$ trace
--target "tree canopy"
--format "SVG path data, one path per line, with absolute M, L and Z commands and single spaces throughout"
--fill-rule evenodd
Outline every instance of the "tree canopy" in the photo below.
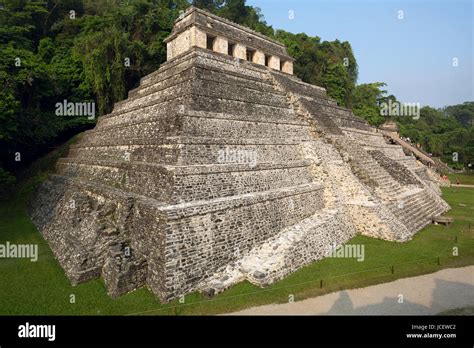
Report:
M 166 59 L 166 46 L 162 41 L 171 32 L 175 19 L 191 4 L 253 29 L 285 44 L 290 54 L 296 59 L 294 69 L 296 75 L 306 82 L 324 87 L 329 95 L 341 105 L 353 109 L 355 114 L 365 118 L 373 125 L 380 125 L 385 119 L 380 114 L 380 103 L 388 98 L 381 82 L 357 85 L 358 65 L 349 42 L 327 41 L 301 33 L 296 34 L 274 29 L 266 23 L 260 9 L 246 4 L 246 0 L 50 0 L 5 0 L 0 8 L 0 123 L 0 192 L 3 183 L 8 186 L 15 180 L 14 174 L 38 156 L 74 134 L 93 126 L 95 121 L 84 117 L 58 117 L 54 112 L 56 103 L 65 100 L 73 102 L 95 101 L 100 115 L 110 112 L 114 103 L 125 98 L 127 91 L 137 86 L 140 78 L 156 70 Z M 400 120 L 402 133 L 420 142 L 435 154 L 446 157 L 453 150 L 459 151 L 461 163 L 473 162 L 474 137 L 472 132 L 473 114 L 473 102 L 439 109 L 424 108 L 419 121 Z

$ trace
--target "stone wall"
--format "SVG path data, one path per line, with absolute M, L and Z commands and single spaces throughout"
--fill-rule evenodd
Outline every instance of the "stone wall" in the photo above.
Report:
M 280 70 L 287 74 L 293 74 L 293 63 L 294 59 L 286 53 L 286 49 L 280 42 L 273 40 L 247 28 L 219 17 L 207 12 L 191 6 L 176 22 L 172 33 L 165 40 L 168 50 L 168 60 L 170 60 L 194 47 L 207 48 L 221 54 L 230 55 L 236 58 L 241 59 L 248 60 L 256 64 L 267 66 L 272 69 Z M 247 58 L 247 51 L 253 52 L 252 58 Z M 212 46 L 207 44 L 208 40 L 212 41 Z M 233 49 L 229 49 L 230 44 Z
M 431 186 L 432 182 L 417 165 L 400 153 L 400 148 L 388 146 L 373 128 L 328 97 L 323 88 L 307 84 L 288 74 L 290 67 L 283 64 L 284 73 L 224 54 L 225 43 L 220 37 L 246 41 L 245 35 L 251 35 L 256 60 L 261 64 L 262 54 L 271 51 L 278 57 L 284 57 L 284 47 L 256 34 L 193 10 L 178 22 L 168 42 L 172 58 L 157 71 L 141 79 L 140 86 L 129 92 L 129 98 L 116 104 L 112 112 L 99 118 L 96 128 L 86 132 L 65 158 L 58 161 L 56 173 L 40 187 L 30 207 L 30 214 L 72 283 L 77 283 L 102 276 L 111 296 L 117 296 L 145 285 L 164 302 L 196 290 L 214 293 L 245 279 L 264 287 L 305 265 L 326 256 L 329 245 L 345 243 L 357 233 L 393 241 L 406 241 L 430 221 L 432 215 L 441 214 L 449 208 Z M 203 48 L 203 25 L 209 33 L 216 31 L 216 52 Z M 236 44 L 233 55 L 243 54 L 245 46 Z
M 403 185 L 416 185 L 421 186 L 419 180 L 409 171 L 402 165 L 397 162 L 386 156 L 380 151 L 374 150 L 368 151 L 376 161 L 396 180 Z

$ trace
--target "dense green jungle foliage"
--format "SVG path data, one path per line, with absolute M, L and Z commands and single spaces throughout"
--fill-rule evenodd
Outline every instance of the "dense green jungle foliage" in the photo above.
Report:
M 166 46 L 162 41 L 171 32 L 174 21 L 191 3 L 186 0 L 0 0 L 0 126 L 0 198 L 13 188 L 20 174 L 35 158 L 55 148 L 75 134 L 94 126 L 96 118 L 58 116 L 55 112 L 57 102 L 95 102 L 97 116 L 110 112 L 114 103 L 125 98 L 127 91 L 137 86 L 140 78 L 156 70 L 166 59 Z M 295 34 L 273 28 L 266 23 L 260 9 L 246 5 L 245 0 L 193 0 L 193 4 L 281 41 L 295 59 L 295 74 L 306 82 L 325 87 L 329 95 L 341 105 L 352 109 L 356 115 L 366 118 L 372 125 L 379 125 L 387 119 L 380 114 L 380 104 L 389 99 L 396 100 L 395 96 L 386 96 L 383 83 L 357 84 L 358 67 L 350 43 L 337 40 L 330 42 L 301 33 Z M 421 143 L 426 150 L 448 161 L 453 151 L 459 152 L 458 167 L 474 161 L 474 135 L 472 126 L 474 111 L 474 103 L 470 102 L 438 110 L 427 107 L 423 108 L 419 119 L 399 118 L 401 134 Z

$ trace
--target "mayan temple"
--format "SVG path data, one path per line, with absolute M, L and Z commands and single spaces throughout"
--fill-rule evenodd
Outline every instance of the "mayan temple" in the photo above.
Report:
M 390 144 L 381 132 L 327 96 L 325 89 L 305 83 L 293 75 L 293 61 L 282 44 L 244 27 L 191 6 L 176 22 L 172 33 L 166 39 L 168 60 L 157 71 L 141 79 L 139 87 L 130 91 L 127 99 L 116 104 L 112 112 L 99 118 L 95 129 L 85 132 L 66 157 L 59 160 L 54 174 L 40 186 L 30 207 L 30 215 L 73 284 L 102 277 L 110 295 L 115 297 L 146 285 L 163 303 L 196 290 L 211 295 L 244 280 L 260 286 L 265 286 L 288 275 L 303 266 L 329 255 L 331 248 L 346 242 L 357 234 L 398 242 L 406 241 L 450 207 L 440 197 L 440 190 L 430 175 L 430 169 L 404 153 L 401 146 Z

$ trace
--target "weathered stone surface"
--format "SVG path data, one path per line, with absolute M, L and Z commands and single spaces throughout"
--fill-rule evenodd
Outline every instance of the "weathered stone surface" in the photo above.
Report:
M 128 246 L 121 244 L 117 244 L 109 249 L 109 255 L 102 269 L 102 276 L 107 287 L 108 293 L 111 297 L 117 297 L 123 294 L 134 290 L 145 285 L 147 274 L 146 260 L 137 258 Z
M 327 256 L 330 247 L 341 245 L 358 233 L 401 243 L 408 240 L 434 217 L 450 208 L 439 196 L 439 189 L 426 168 L 404 154 L 400 146 L 388 144 L 378 131 L 328 97 L 323 88 L 307 84 L 290 74 L 288 65 L 283 71 L 262 65 L 262 53 L 271 53 L 280 58 L 288 59 L 284 46 L 199 11 L 192 10 L 178 22 L 171 38 L 180 42 L 179 35 L 194 35 L 195 44 L 173 49 L 172 58 L 157 71 L 143 78 L 139 87 L 129 92 L 129 98 L 116 104 L 111 114 L 100 117 L 94 130 L 86 132 L 80 141 L 72 147 L 67 157 L 57 161 L 57 172 L 38 189 L 30 208 L 31 217 L 47 241 L 71 282 L 76 283 L 102 276 L 111 296 L 117 296 L 145 285 L 163 301 L 168 301 L 198 289 L 211 296 L 245 279 L 260 286 L 266 286 L 309 263 Z M 223 38 L 235 40 L 235 49 L 248 46 L 258 50 L 258 62 L 249 62 L 223 53 L 225 45 Z M 188 31 L 194 28 L 206 28 L 209 22 L 217 39 L 218 52 L 206 49 L 198 32 Z M 250 46 L 246 33 L 255 39 Z

